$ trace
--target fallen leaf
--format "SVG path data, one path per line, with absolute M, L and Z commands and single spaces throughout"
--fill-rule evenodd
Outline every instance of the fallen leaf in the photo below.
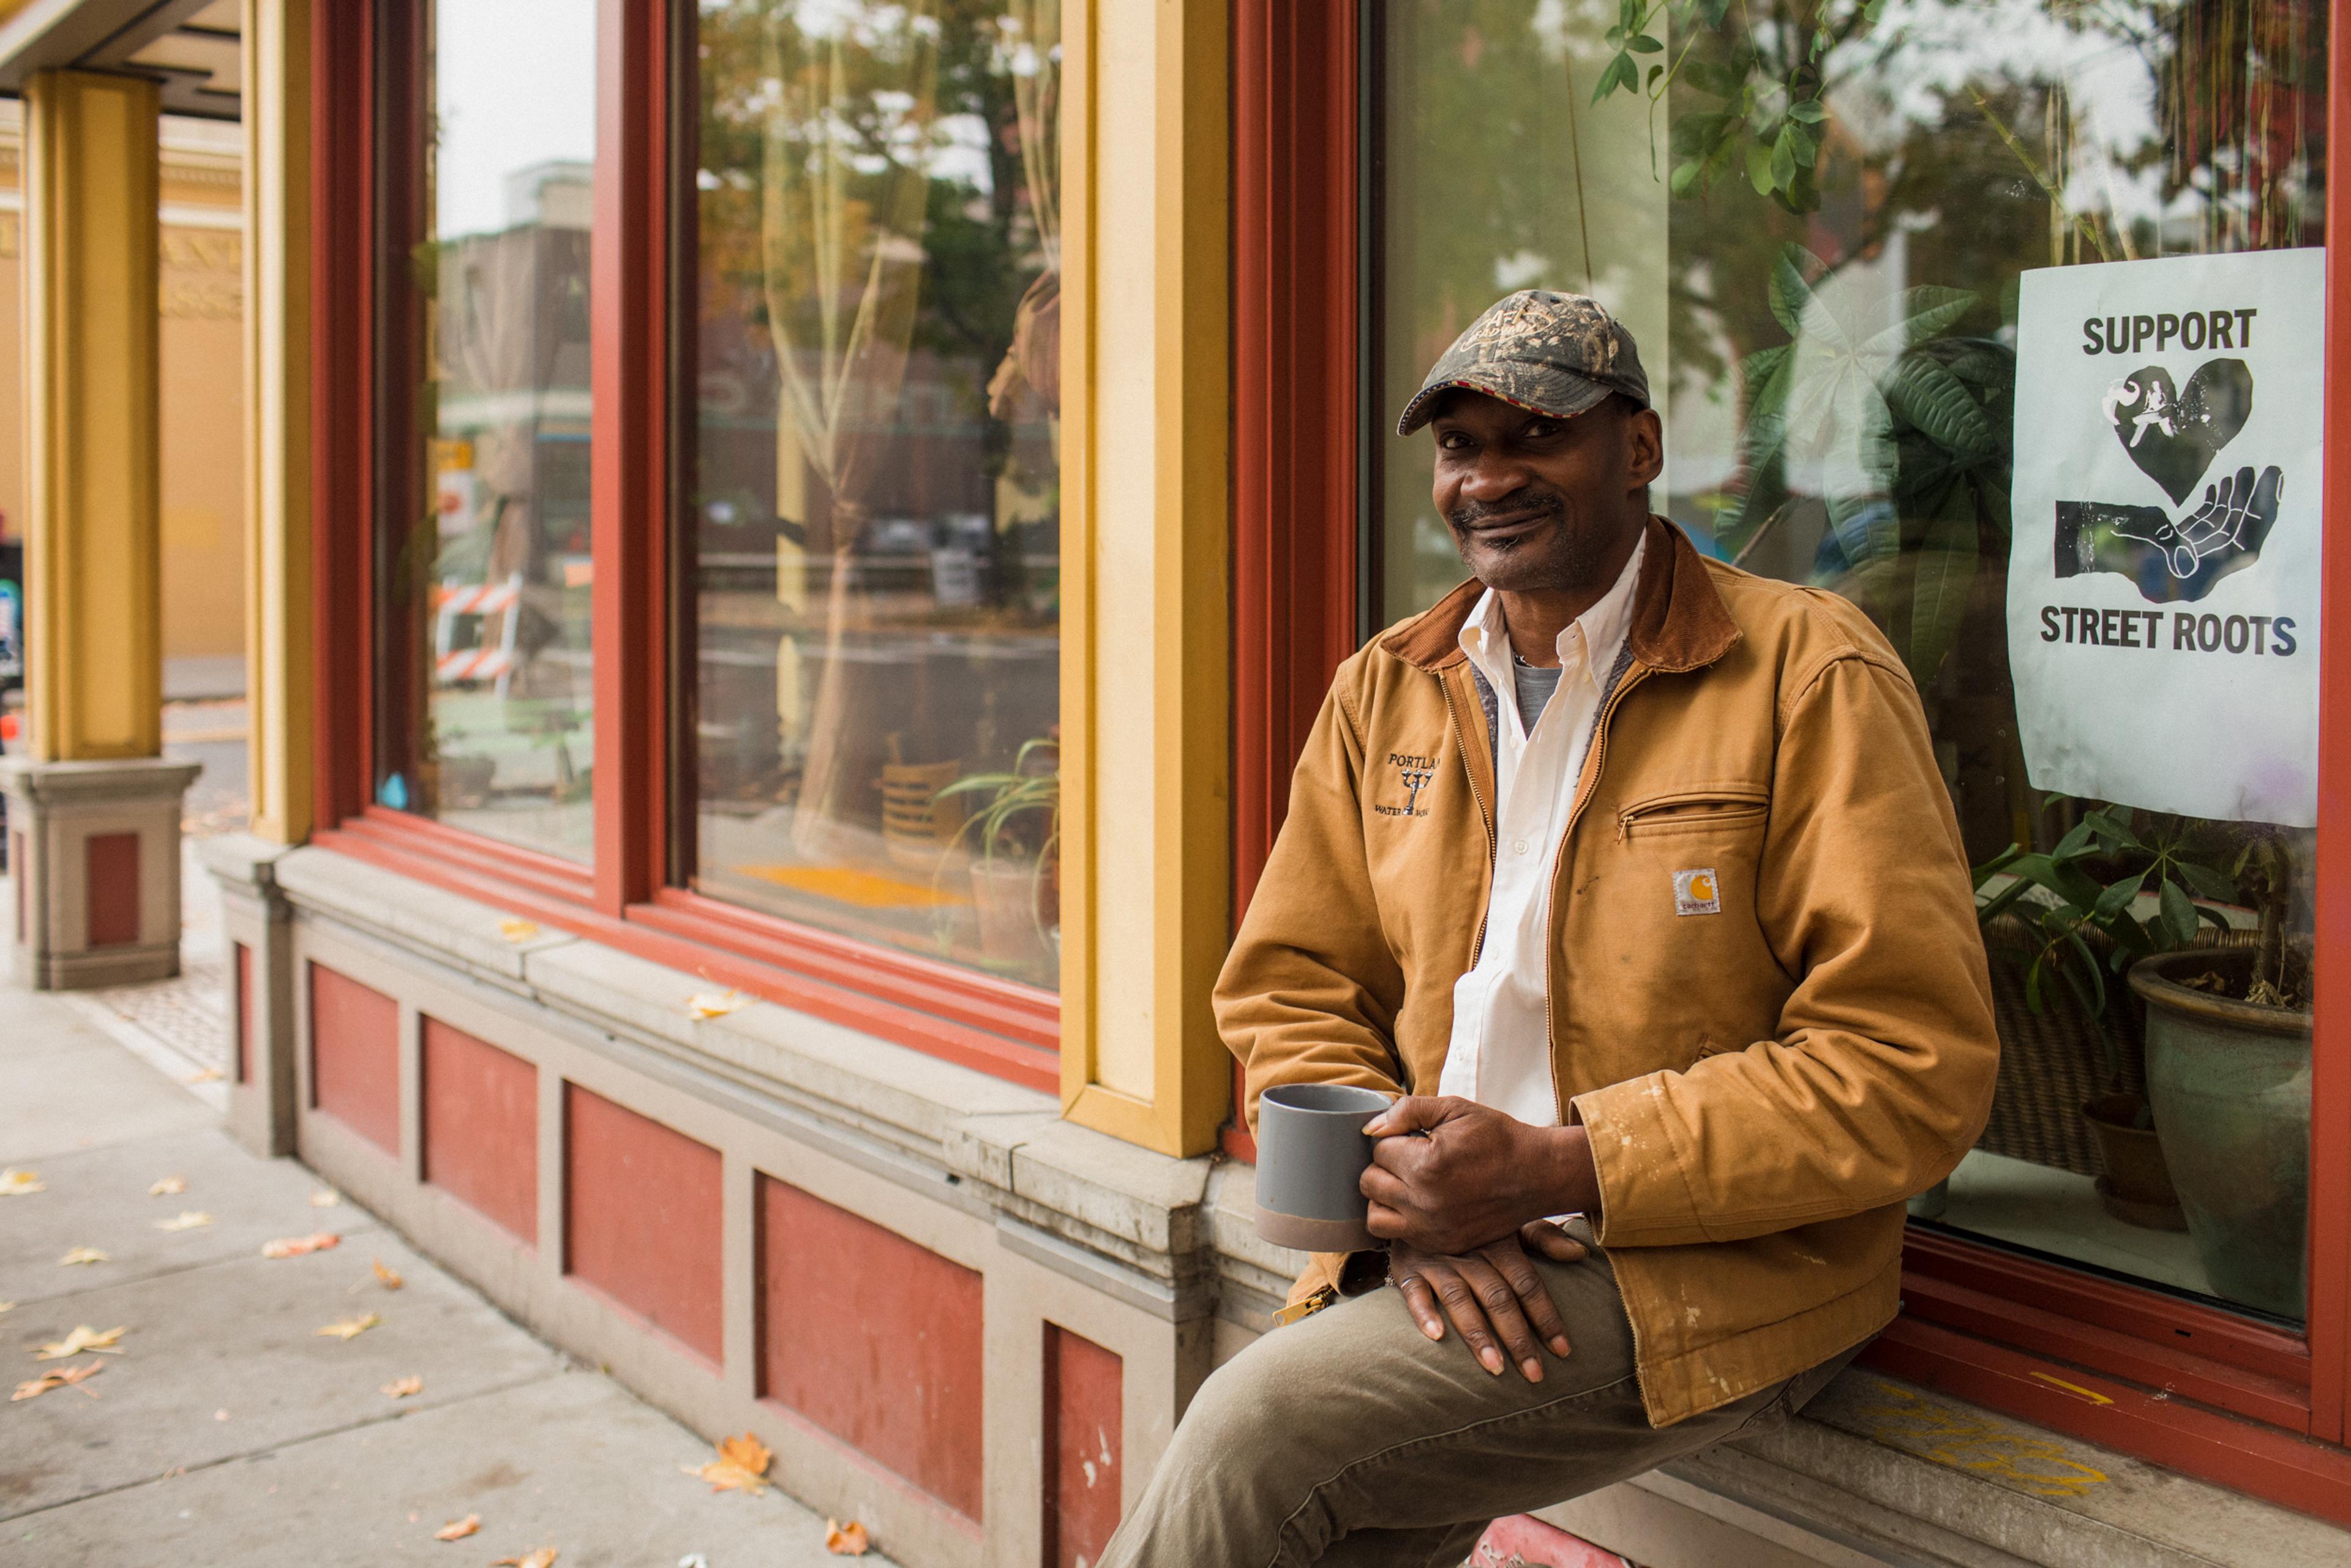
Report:
M 230 1418 L 230 1412 L 225 1408 L 218 1408 L 214 1414 L 214 1419 L 217 1422 L 227 1422 Z
M 861 1522 L 853 1520 L 844 1524 L 829 1519 L 826 1546 L 829 1552 L 841 1555 L 864 1555 L 871 1550 L 869 1532 Z
M 314 1332 L 319 1337 L 336 1337 L 347 1341 L 379 1324 L 381 1321 L 377 1314 L 371 1312 L 362 1317 L 347 1320 L 323 1326 Z
M 34 1398 L 58 1387 L 78 1385 L 103 1370 L 105 1363 L 93 1361 L 40 1375 L 19 1384 L 11 1396 L 12 1402 Z M 92 1391 L 85 1389 L 84 1393 L 97 1398 Z
M 208 1067 L 180 1080 L 184 1084 L 192 1085 L 220 1081 L 225 1076 L 219 1068 Z
M 203 1211 L 184 1210 L 174 1218 L 155 1222 L 153 1228 L 166 1231 L 181 1231 L 209 1227 L 214 1223 L 214 1217 Z
M 122 1325 L 101 1333 L 79 1324 L 63 1340 L 44 1344 L 35 1354 L 37 1360 L 61 1360 L 89 1351 L 104 1351 L 120 1354 L 118 1342 L 126 1330 Z
M 375 1278 L 389 1291 L 397 1291 L 403 1287 L 404 1281 L 400 1274 L 384 1264 L 381 1260 L 372 1260 L 372 1268 Z
M 423 1385 L 421 1375 L 411 1375 L 381 1385 L 380 1393 L 395 1399 L 421 1394 Z
M 308 1201 L 311 1207 L 318 1208 L 338 1207 L 341 1201 L 340 1194 L 331 1189 L 317 1189 L 310 1194 Z
M 722 1439 L 715 1446 L 718 1458 L 699 1467 L 684 1466 L 680 1469 L 710 1483 L 713 1490 L 740 1490 L 756 1496 L 763 1491 L 768 1483 L 763 1479 L 772 1462 L 773 1455 L 753 1434 L 747 1433 L 739 1437 Z
M 538 935 L 540 928 L 537 924 L 528 920 L 517 918 L 507 918 L 500 921 L 498 926 L 499 935 L 506 941 L 517 944 L 528 941 Z
M 45 1186 L 35 1171 L 11 1167 L 0 1170 L 0 1197 L 26 1196 L 46 1190 Z
M 87 1265 L 110 1261 L 110 1255 L 99 1249 L 89 1247 L 78 1247 L 71 1249 L 59 1260 L 59 1266 Z
M 332 1249 L 340 1245 L 340 1237 L 336 1233 L 319 1232 L 307 1237 L 277 1239 L 264 1244 L 260 1254 L 266 1259 L 286 1259 Z
M 476 1513 L 446 1523 L 434 1532 L 434 1539 L 444 1542 L 454 1542 L 475 1534 L 480 1528 L 480 1516 Z
M 13 1301 L 0 1301 L 0 1313 L 5 1313 L 14 1309 L 16 1303 Z
M 152 1183 L 148 1190 L 149 1196 L 173 1196 L 184 1193 L 188 1184 L 183 1175 L 171 1175 L 160 1178 Z
M 697 993 L 688 998 L 685 1006 L 689 1016 L 698 1019 L 707 1019 L 725 1016 L 747 1005 L 749 999 L 738 992 L 730 990 L 723 993 Z
M 492 1563 L 491 1568 L 549 1568 L 557 1561 L 558 1550 L 550 1545 L 536 1549 L 518 1556 L 503 1557 Z

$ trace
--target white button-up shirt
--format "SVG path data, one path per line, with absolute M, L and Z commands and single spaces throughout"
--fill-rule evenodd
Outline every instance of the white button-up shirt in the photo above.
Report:
M 1496 695 L 1498 708 L 1496 852 L 1484 941 L 1476 966 L 1455 985 L 1452 1032 L 1437 1092 L 1478 1101 L 1534 1125 L 1555 1125 L 1562 1120 L 1552 1069 L 1547 991 L 1552 878 L 1606 681 L 1625 642 L 1635 581 L 1646 549 L 1645 536 L 1610 591 L 1556 639 L 1562 676 L 1530 733 L 1518 713 L 1510 644 L 1499 600 L 1490 589 L 1480 598 L 1460 633 L 1460 646 Z

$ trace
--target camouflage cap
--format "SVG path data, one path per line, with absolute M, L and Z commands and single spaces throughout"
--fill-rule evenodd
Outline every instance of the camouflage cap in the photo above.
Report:
M 1447 390 L 1465 389 L 1555 417 L 1572 419 L 1619 392 L 1647 407 L 1650 402 L 1646 380 L 1631 334 L 1593 298 L 1531 289 L 1512 293 L 1486 310 L 1439 359 L 1398 419 L 1398 434 L 1409 435 L 1433 419 L 1437 398 Z

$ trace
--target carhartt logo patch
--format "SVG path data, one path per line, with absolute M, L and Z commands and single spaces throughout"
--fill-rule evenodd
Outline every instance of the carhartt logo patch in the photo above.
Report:
M 1677 915 L 1717 915 L 1722 912 L 1717 879 L 1713 867 L 1676 871 L 1672 876 Z

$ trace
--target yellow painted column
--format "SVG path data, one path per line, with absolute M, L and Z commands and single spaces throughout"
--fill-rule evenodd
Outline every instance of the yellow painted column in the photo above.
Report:
M 274 844 L 299 844 L 309 831 L 312 805 L 312 629 L 310 565 L 309 368 L 309 113 L 310 0 L 246 0 L 243 32 L 246 164 L 245 329 L 247 374 L 246 547 L 251 833 Z
M 24 231 L 28 704 L 35 761 L 90 761 L 154 758 L 162 752 L 158 479 L 159 90 L 152 81 L 68 71 L 37 73 L 25 89 Z
M 1228 943 L 1230 918 L 1228 25 L 1225 0 L 1164 0 L 1151 7 L 1095 3 L 1065 13 L 1064 168 L 1077 172 L 1065 189 L 1064 383 L 1081 394 L 1066 401 L 1063 578 L 1064 903 L 1062 1100 L 1070 1119 L 1172 1155 L 1208 1151 L 1229 1105 L 1230 1061 L 1216 1034 L 1208 998 Z

